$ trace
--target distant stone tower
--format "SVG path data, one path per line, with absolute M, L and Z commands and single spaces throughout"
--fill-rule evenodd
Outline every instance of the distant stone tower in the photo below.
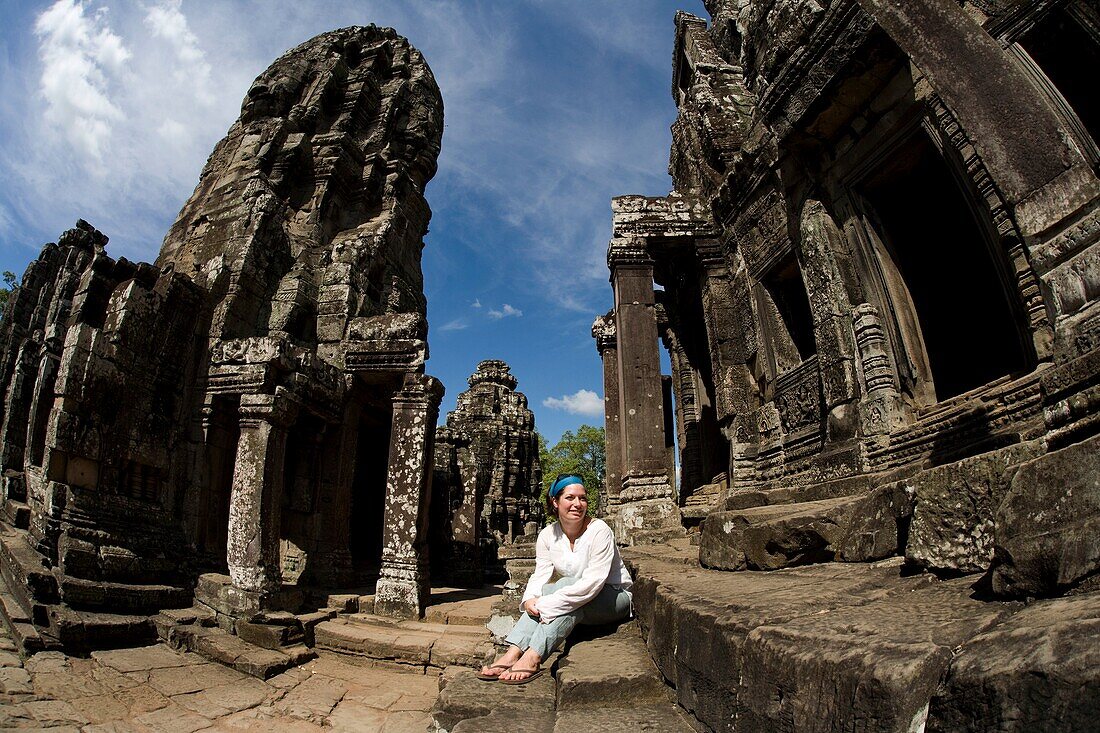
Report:
M 437 431 L 432 505 L 440 532 L 434 535 L 434 554 L 455 584 L 480 585 L 487 575 L 498 580 L 504 573 L 496 551 L 542 523 L 544 512 L 539 501 L 542 476 L 533 414 L 523 393 L 515 391 L 517 381 L 504 361 L 486 360 L 479 363 L 476 372 L 468 378 L 469 389 L 458 397 L 456 409 L 447 415 L 446 425 Z

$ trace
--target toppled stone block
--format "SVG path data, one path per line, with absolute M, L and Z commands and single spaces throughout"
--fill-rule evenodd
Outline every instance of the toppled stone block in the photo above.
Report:
M 714 512 L 704 522 L 700 543 L 700 561 L 704 566 L 727 570 L 755 569 L 768 570 L 833 560 L 860 562 L 885 558 L 899 551 L 899 523 L 908 517 L 912 510 L 912 498 L 903 483 L 893 483 L 862 495 L 788 504 L 758 506 L 741 510 Z
M 996 512 L 996 536 L 992 578 L 994 591 L 1003 595 L 1024 595 L 1043 596 L 1061 592 L 1100 569 L 1100 435 L 1024 463 L 1016 474 L 1005 497 Z

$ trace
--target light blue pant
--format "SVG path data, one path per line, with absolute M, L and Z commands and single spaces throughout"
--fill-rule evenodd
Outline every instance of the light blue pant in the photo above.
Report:
M 605 585 L 590 602 L 570 613 L 557 617 L 548 623 L 542 623 L 524 612 L 505 641 L 523 650 L 530 648 L 535 650 L 543 661 L 564 641 L 577 624 L 596 625 L 608 624 L 628 618 L 630 611 L 631 597 L 628 592 Z M 576 581 L 573 577 L 563 577 L 557 581 L 543 586 L 541 595 L 547 595 Z

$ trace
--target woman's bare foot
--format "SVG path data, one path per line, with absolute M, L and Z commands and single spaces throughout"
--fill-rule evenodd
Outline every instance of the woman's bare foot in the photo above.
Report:
M 491 665 L 486 665 L 481 668 L 479 676 L 483 679 L 496 678 L 506 671 L 512 666 L 521 658 L 522 652 L 517 646 L 510 646 L 508 650 Z
M 521 681 L 530 677 L 540 669 L 541 657 L 533 649 L 529 648 L 525 653 L 512 663 L 512 668 L 499 674 L 499 679 L 506 681 L 512 681 L 516 682 Z

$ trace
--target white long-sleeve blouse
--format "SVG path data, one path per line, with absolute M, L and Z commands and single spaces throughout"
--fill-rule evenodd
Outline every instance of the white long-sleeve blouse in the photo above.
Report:
M 592 519 L 571 550 L 568 538 L 557 521 L 540 531 L 536 544 L 536 567 L 527 584 L 521 604 L 532 598 L 538 598 L 536 605 L 539 612 L 539 620 L 544 623 L 571 612 L 591 601 L 602 589 L 604 585 L 611 585 L 630 592 L 632 579 L 619 554 L 611 528 L 600 519 Z M 575 583 L 540 597 L 543 585 L 549 582 L 555 571 L 559 576 L 577 578 Z

